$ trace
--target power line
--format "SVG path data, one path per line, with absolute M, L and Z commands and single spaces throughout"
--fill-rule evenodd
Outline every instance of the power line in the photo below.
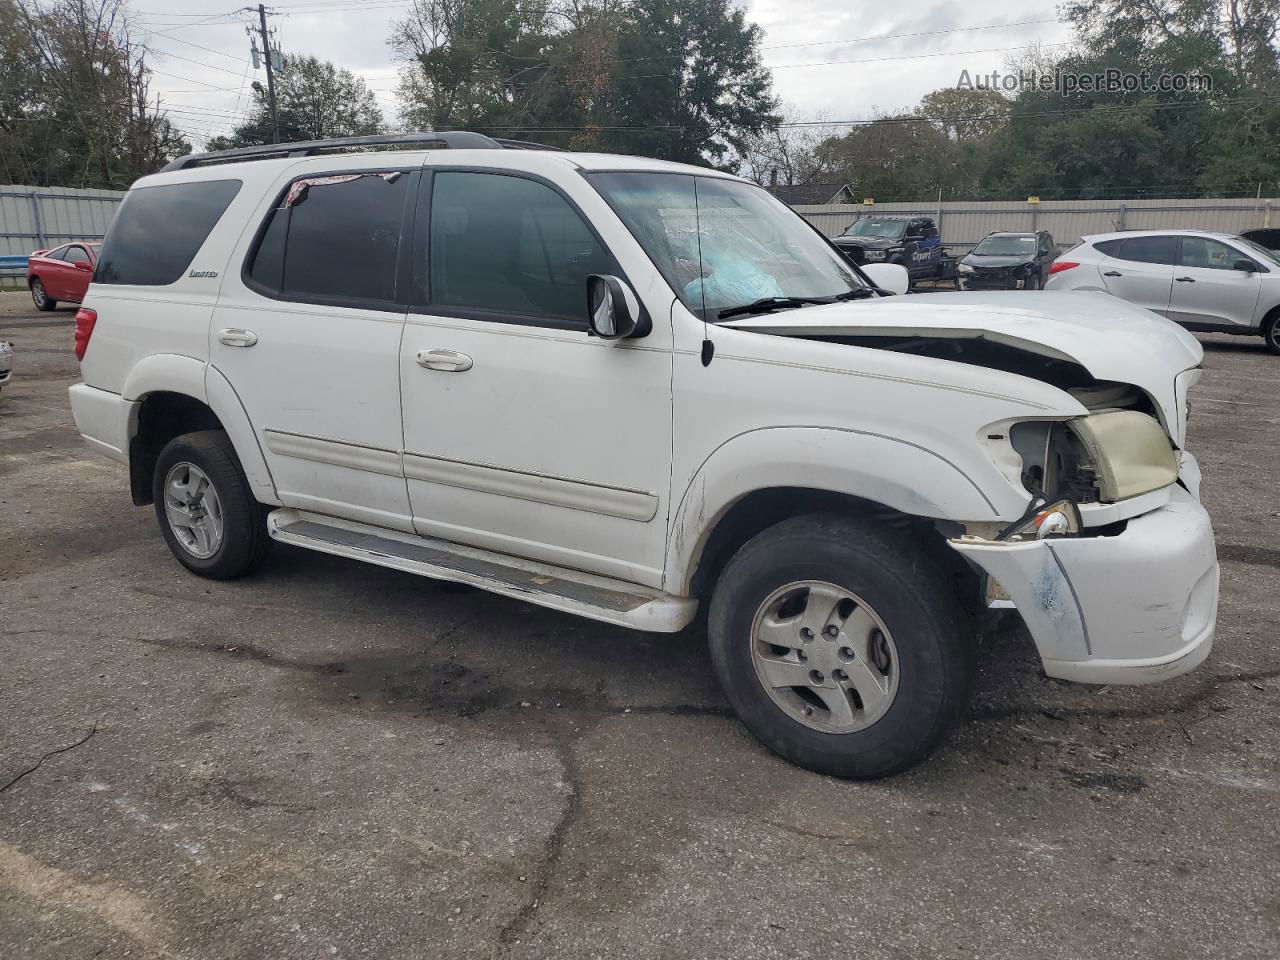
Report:
M 146 49 L 155 54 L 162 57 L 167 57 L 195 65 L 229 74 L 237 78 L 241 78 L 241 72 L 233 70 L 212 64 L 175 54 L 171 52 L 153 47 L 147 45 Z

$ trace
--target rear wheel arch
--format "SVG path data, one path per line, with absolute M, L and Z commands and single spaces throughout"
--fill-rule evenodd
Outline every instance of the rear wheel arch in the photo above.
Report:
M 1270 310 L 1264 317 L 1260 327 L 1260 331 L 1264 339 L 1267 348 L 1271 353 L 1280 355 L 1280 304 Z
M 152 503 L 153 476 L 159 455 L 168 442 L 181 435 L 199 431 L 224 430 L 223 424 L 211 408 L 203 401 L 182 393 L 161 390 L 152 392 L 138 398 L 131 426 L 129 446 L 130 488 L 134 504 L 140 506 Z

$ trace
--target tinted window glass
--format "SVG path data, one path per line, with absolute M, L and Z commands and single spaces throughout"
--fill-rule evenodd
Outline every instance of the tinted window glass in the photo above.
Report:
M 591 274 L 616 272 L 611 260 L 575 210 L 553 189 L 532 180 L 502 175 L 446 171 L 435 174 L 432 194 L 429 248 L 431 302 L 436 305 L 490 311 L 502 315 L 552 320 L 586 326 L 586 277 Z
M 89 254 L 82 247 L 76 246 L 68 248 L 64 259 L 69 263 L 90 262 Z
M 42 255 L 45 259 L 63 260 L 67 251 L 67 246 L 55 248 Z
M 1247 259 L 1244 255 L 1222 243 L 1212 239 L 1197 237 L 1183 237 L 1181 243 L 1180 266 L 1207 269 L 1233 269 L 1233 265 L 1236 260 Z
M 1093 248 L 1107 256 L 1117 256 L 1120 246 L 1124 243 L 1124 239 L 1110 239 L 1112 240 L 1100 241 L 1093 244 Z
M 1173 265 L 1177 254 L 1177 238 L 1165 236 L 1130 237 L 1124 240 L 1119 252 L 1112 255 L 1122 259 L 1131 261 Z
M 413 177 L 399 172 L 371 172 L 367 173 L 308 178 L 292 183 L 269 219 L 249 269 L 250 281 L 264 291 L 292 300 L 326 302 L 349 302 L 356 305 L 393 303 L 402 217 Z
M 95 283 L 147 285 L 167 285 L 180 278 L 241 186 L 237 179 L 186 183 L 139 188 L 130 191 L 115 216 L 104 241 L 94 279 Z

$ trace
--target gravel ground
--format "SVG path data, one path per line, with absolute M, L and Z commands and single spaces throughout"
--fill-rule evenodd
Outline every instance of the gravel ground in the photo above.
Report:
M 1271 958 L 1280 954 L 1280 650 L 1279 362 L 1254 339 L 1205 338 L 1208 372 L 1197 391 L 1191 429 L 1224 564 L 1219 633 L 1213 656 L 1194 674 L 1151 688 L 1086 688 L 1043 678 L 1026 634 L 1012 628 L 987 639 L 971 711 L 946 748 L 930 762 L 886 783 L 852 784 L 805 773 L 764 752 L 731 716 L 714 683 L 701 635 L 644 636 L 399 573 L 282 547 L 254 579 L 219 584 L 190 577 L 169 557 L 150 510 L 130 506 L 124 469 L 90 453 L 74 432 L 65 395 L 75 376 L 69 310 L 35 315 L 23 294 L 0 294 L 0 333 L 20 351 L 14 383 L 0 394 L 0 785 L 66 746 L 0 794 L 0 956 L 20 958 L 603 957 L 1113 958 Z

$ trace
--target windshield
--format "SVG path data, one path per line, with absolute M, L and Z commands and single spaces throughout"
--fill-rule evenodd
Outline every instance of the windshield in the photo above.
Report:
M 724 178 L 679 174 L 615 172 L 588 175 L 589 180 L 616 212 L 685 305 L 698 316 L 714 322 L 721 310 L 744 306 L 768 298 L 833 299 L 869 289 L 845 260 L 802 218 L 760 187 Z
M 866 236 L 895 239 L 899 239 L 904 236 L 906 228 L 906 220 L 901 220 L 874 218 L 863 218 L 856 221 L 846 229 L 844 236 Z
M 988 237 L 982 240 L 973 250 L 973 254 L 983 256 L 1034 256 L 1037 248 L 1037 241 L 1035 237 L 1024 237 L 1006 236 L 1004 237 Z
M 1234 238 L 1246 246 L 1260 259 L 1269 266 L 1275 266 L 1280 267 L 1280 252 L 1267 248 L 1251 240 L 1241 237 Z

